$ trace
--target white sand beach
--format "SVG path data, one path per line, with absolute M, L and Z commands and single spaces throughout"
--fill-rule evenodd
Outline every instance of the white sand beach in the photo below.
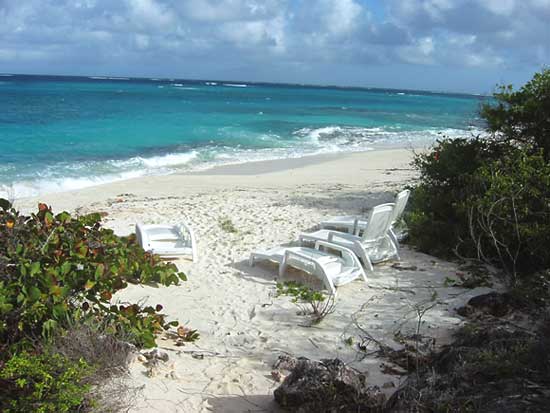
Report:
M 157 342 L 161 350 L 168 352 L 169 358 L 150 378 L 142 362 L 136 361 L 131 364 L 131 383 L 143 387 L 132 412 L 223 412 L 278 411 L 272 393 L 279 384 L 271 375 L 273 362 L 281 355 L 303 356 L 314 359 L 337 357 L 368 375 L 369 384 L 378 385 L 389 395 L 404 377 L 384 372 L 382 359 L 357 351 L 364 329 L 376 339 L 397 348 L 401 345 L 394 341 L 395 332 L 412 333 L 417 329 L 417 309 L 436 303 L 422 318 L 421 333 L 435 338 L 437 345 L 444 343 L 463 321 L 454 311 L 473 296 L 488 291 L 481 288 L 470 290 L 446 286 L 445 278 L 457 279 L 458 266 L 402 247 L 401 261 L 376 265 L 374 273 L 368 274 L 368 284 L 359 279 L 338 289 L 335 312 L 315 326 L 307 327 L 295 304 L 287 297 L 276 297 L 277 267 L 271 263 L 248 267 L 248 254 L 254 249 L 296 242 L 300 232 L 314 228 L 322 218 L 339 214 L 360 214 L 371 206 L 392 200 L 396 192 L 415 178 L 409 163 L 413 153 L 403 148 L 228 166 L 201 172 L 142 178 L 67 193 L 42 196 L 40 200 L 52 205 L 55 212 L 63 209 L 80 213 L 98 211 L 107 213 L 104 223 L 121 235 L 133 232 L 135 223 L 175 223 L 184 221 L 194 228 L 198 241 L 199 260 L 193 263 L 181 259 L 175 262 L 188 276 L 188 281 L 172 287 L 131 286 L 115 300 L 145 300 L 151 304 L 161 303 L 167 316 L 200 333 L 200 340 L 177 348 L 173 340 L 160 338 Z M 23 210 L 34 209 L 38 199 L 24 199 L 14 203 Z M 319 285 L 318 281 L 292 271 L 287 278 L 304 280 L 313 285 Z M 219 224 L 229 218 L 236 229 L 235 233 L 225 232 Z

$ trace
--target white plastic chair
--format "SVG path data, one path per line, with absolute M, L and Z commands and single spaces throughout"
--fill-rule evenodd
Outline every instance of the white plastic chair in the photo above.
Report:
M 345 247 L 327 242 L 323 241 L 316 241 L 315 248 L 299 247 L 276 247 L 269 250 L 261 251 L 255 251 L 251 253 L 249 263 L 252 267 L 257 260 L 269 260 L 279 264 L 279 276 L 283 276 L 288 266 L 293 267 L 315 276 L 321 280 L 325 286 L 332 294 L 336 294 L 336 287 L 350 282 L 361 276 L 367 282 L 366 274 L 357 257 L 352 251 Z M 341 256 L 336 255 L 321 249 L 322 247 L 330 250 L 334 250 L 340 252 Z
M 367 227 L 368 219 L 357 216 L 336 216 L 320 222 L 321 229 L 331 229 L 337 231 L 350 233 L 356 235 L 360 235 L 362 231 Z M 389 235 L 397 246 L 399 246 L 398 238 L 395 232 L 394 227 L 401 217 L 407 204 L 410 194 L 410 190 L 403 190 L 397 194 L 394 202 L 395 206 L 389 231 Z
M 398 247 L 389 231 L 394 213 L 395 203 L 377 205 L 370 212 L 367 219 L 367 224 L 361 236 L 358 235 L 324 229 L 310 233 L 301 234 L 299 238 L 302 243 L 307 242 L 327 241 L 347 248 L 354 252 L 362 261 L 366 268 L 373 272 L 372 263 L 380 262 L 394 256 L 399 260 Z
M 176 225 L 164 225 L 150 224 L 146 225 L 140 224 L 136 224 L 136 232 L 137 240 L 144 250 L 166 257 L 182 256 L 186 256 L 190 257 L 192 261 L 196 261 L 198 257 L 195 237 L 192 229 L 184 223 Z

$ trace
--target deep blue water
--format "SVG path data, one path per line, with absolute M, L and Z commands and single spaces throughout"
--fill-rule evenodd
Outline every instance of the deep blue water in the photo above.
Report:
M 79 188 L 103 182 L 150 174 L 166 174 L 175 170 L 204 168 L 217 164 L 300 156 L 311 154 L 362 150 L 385 145 L 403 146 L 429 144 L 442 133 L 451 136 L 467 136 L 481 126 L 477 113 L 482 97 L 467 95 L 395 90 L 325 87 L 208 81 L 137 79 L 1 75 L 0 83 L 0 196 L 20 197 L 40 193 Z

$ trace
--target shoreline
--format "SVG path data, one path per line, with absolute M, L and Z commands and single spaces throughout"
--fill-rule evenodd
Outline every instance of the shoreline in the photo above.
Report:
M 375 175 L 382 174 L 390 164 L 397 164 L 392 167 L 396 173 L 411 171 L 409 164 L 414 148 L 384 148 L 365 151 L 324 154 L 293 158 L 255 161 L 216 166 L 205 170 L 175 172 L 164 175 L 152 175 L 126 179 L 67 191 L 54 192 L 28 197 L 16 198 L 13 204 L 25 211 L 32 211 L 38 202 L 44 202 L 53 206 L 55 210 L 63 209 L 72 210 L 80 206 L 131 192 L 137 195 L 146 195 L 151 193 L 167 196 L 174 194 L 203 192 L 209 190 L 223 189 L 237 186 L 251 188 L 260 188 L 264 186 L 290 188 L 297 184 L 304 183 L 328 184 L 346 181 L 352 185 L 362 180 L 359 176 L 364 173 L 370 179 Z M 284 177 L 288 174 L 291 178 Z

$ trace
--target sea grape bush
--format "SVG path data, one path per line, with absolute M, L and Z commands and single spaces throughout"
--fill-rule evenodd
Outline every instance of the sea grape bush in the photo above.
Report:
M 112 295 L 132 283 L 173 285 L 186 278 L 173 264 L 160 261 L 159 257 L 146 252 L 136 243 L 135 236 L 119 237 L 110 230 L 102 227 L 99 213 L 73 218 L 66 211 L 55 215 L 47 205 L 39 204 L 38 211 L 28 216 L 20 214 L 8 201 L 0 198 L 0 412 L 68 412 L 89 410 L 93 404 L 89 392 L 91 384 L 98 383 L 93 360 L 87 360 L 77 355 L 70 357 L 55 352 L 51 345 L 52 339 L 62 336 L 71 329 L 88 325 L 101 326 L 102 336 L 126 340 L 139 347 L 151 347 L 155 345 L 155 335 L 164 329 L 178 325 L 177 321 L 167 322 L 161 304 L 154 307 L 135 304 L 111 304 Z
M 117 237 L 112 230 L 101 227 L 99 213 L 73 218 L 66 212 L 54 215 L 50 207 L 40 203 L 37 212 L 28 216 L 22 215 L 5 200 L 0 200 L 0 353 L 5 354 L 10 350 L 23 347 L 41 338 L 47 338 L 71 325 L 75 320 L 96 319 L 109 326 L 114 334 L 124 332 L 137 346 L 153 347 L 156 333 L 178 322 L 166 322 L 160 306 L 143 308 L 137 304 L 123 305 L 111 305 L 110 301 L 114 293 L 124 288 L 130 283 L 157 283 L 168 286 L 185 279 L 185 275 L 178 272 L 174 264 L 161 262 L 158 257 L 142 250 L 133 237 Z

